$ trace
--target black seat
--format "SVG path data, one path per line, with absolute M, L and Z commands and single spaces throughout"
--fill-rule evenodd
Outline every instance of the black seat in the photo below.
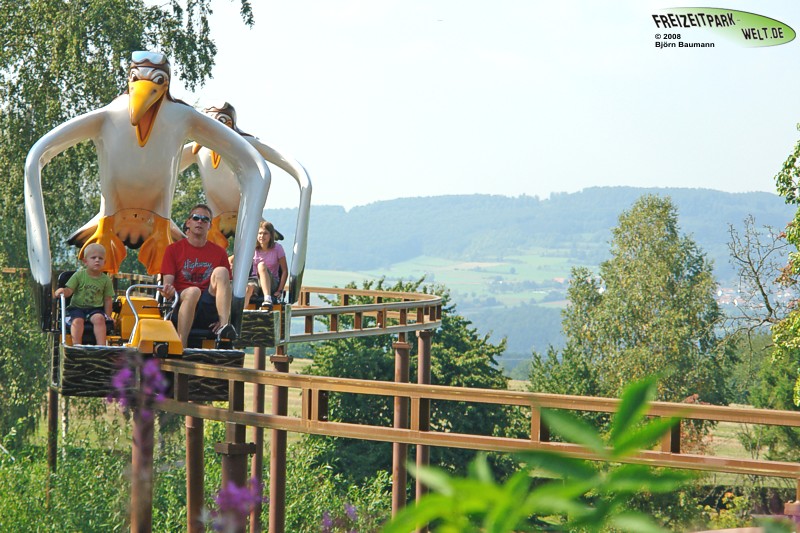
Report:
M 79 343 L 73 338 L 73 344 L 77 344 L 92 345 L 97 343 L 93 330 L 93 325 L 90 320 L 85 320 L 83 337 Z M 70 271 L 64 271 L 59 274 L 57 280 L 57 288 L 64 288 L 71 277 L 76 272 L 74 270 Z M 65 308 L 63 309 L 58 305 L 58 312 L 57 316 L 59 332 L 61 328 L 62 315 L 66 310 L 71 300 L 71 297 L 65 297 Z M 107 336 L 111 335 L 114 327 L 114 321 L 110 320 L 106 320 Z M 67 330 L 69 333 L 69 326 L 67 325 Z

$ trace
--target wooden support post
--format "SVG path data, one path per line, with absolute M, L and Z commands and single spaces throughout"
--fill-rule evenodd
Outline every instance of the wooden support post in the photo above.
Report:
M 548 442 L 550 437 L 549 430 L 542 420 L 540 408 L 537 406 L 531 406 L 531 440 L 535 442 Z
M 269 533 L 285 533 L 286 471 L 287 434 L 286 430 L 279 430 L 271 429 L 270 489 Z M 288 415 L 288 388 L 275 386 L 273 390 L 273 415 Z M 286 355 L 284 346 L 278 346 L 275 356 L 270 357 L 276 372 L 288 373 L 291 358 Z
M 796 497 L 795 501 L 785 503 L 784 508 L 784 515 L 794 522 L 795 526 L 795 531 L 800 533 L 800 479 L 796 479 Z
M 255 452 L 251 460 L 251 479 L 256 479 L 260 484 L 263 479 L 263 464 L 264 430 L 260 427 L 253 427 L 251 439 L 255 446 Z M 265 388 L 263 384 L 254 384 L 253 399 L 253 411 L 257 413 L 263 413 L 265 406 Z M 254 506 L 250 516 L 250 533 L 260 533 L 262 530 L 260 522 L 260 518 L 262 507 L 260 502 Z M 262 347 L 256 347 L 254 350 L 254 368 L 257 370 L 265 370 L 266 366 L 266 350 Z
M 246 426 L 227 421 L 226 426 L 226 442 L 215 444 L 215 451 L 222 456 L 222 474 L 221 479 L 222 489 L 232 483 L 239 487 L 247 487 L 247 456 L 255 451 L 254 444 L 245 442 L 246 432 Z M 229 381 L 229 412 L 244 411 L 244 382 Z M 244 527 L 235 530 L 244 532 Z
M 154 413 L 137 405 L 133 411 L 133 440 L 131 470 L 131 532 L 138 533 L 150 533 L 152 529 L 152 505 L 153 471 L 154 425 Z M 137 377 L 137 391 L 141 391 L 141 372 Z
M 48 429 L 47 448 L 47 458 L 50 473 L 55 473 L 57 466 L 58 440 L 58 414 L 59 396 L 57 391 L 52 388 L 48 388 L 48 416 L 47 425 Z M 52 487 L 51 486 L 51 480 L 52 476 L 48 476 L 46 495 L 46 508 L 50 509 Z
M 431 384 L 431 345 L 432 331 L 428 330 L 418 332 L 418 384 L 423 385 Z M 419 431 L 427 431 L 430 429 L 430 399 L 421 399 L 419 409 Z M 423 445 L 417 445 L 416 463 L 417 469 L 429 466 L 430 458 L 430 450 L 429 446 Z M 418 502 L 427 491 L 427 487 L 417 478 L 415 487 L 416 491 L 415 496 Z M 417 531 L 424 532 L 428 531 L 427 526 Z
M 204 506 L 204 419 L 198 417 L 186 416 L 185 421 L 186 449 L 186 476 L 187 498 L 187 532 L 192 533 L 202 533 L 205 529 L 202 520 Z
M 247 455 L 250 447 L 245 446 L 246 426 L 227 421 L 226 426 L 226 443 L 216 443 L 215 450 L 222 455 L 222 483 L 223 487 L 227 486 L 231 481 L 240 487 L 245 486 L 246 478 Z M 243 411 L 244 407 L 244 382 L 230 381 L 229 386 L 228 412 Z
M 677 454 L 681 453 L 681 444 L 680 440 L 681 434 L 681 421 L 678 421 L 662 439 L 661 447 L 661 451 L 667 453 L 673 453 Z
M 202 533 L 206 530 L 202 521 L 204 509 L 204 418 L 185 416 L 186 457 L 187 527 L 187 533 Z M 177 374 L 174 380 L 173 389 L 173 396 L 176 401 L 188 402 L 188 375 Z
M 408 452 L 408 445 L 404 443 L 393 443 L 393 459 L 392 512 L 394 516 L 406 503 L 407 469 L 406 464 Z M 409 379 L 409 357 L 410 345 L 406 342 L 405 333 L 400 333 L 398 342 L 392 343 L 395 351 L 395 383 L 407 383 Z M 409 398 L 395 396 L 394 403 L 394 428 L 409 428 Z
M 48 390 L 48 429 L 47 454 L 49 470 L 54 473 L 57 466 L 57 453 L 58 447 L 59 395 L 57 390 L 50 388 Z M 49 500 L 49 491 L 48 498 Z

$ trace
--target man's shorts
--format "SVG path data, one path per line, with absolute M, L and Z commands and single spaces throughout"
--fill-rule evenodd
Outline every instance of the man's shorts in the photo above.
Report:
M 210 325 L 219 321 L 219 318 L 216 306 L 216 300 L 214 296 L 209 293 L 207 289 L 202 291 L 195 313 L 195 317 L 191 329 L 208 329 Z M 177 325 L 178 310 L 182 302 L 179 298 L 178 307 L 172 314 L 172 321 Z
M 82 319 L 86 322 L 94 315 L 99 313 L 104 316 L 105 320 L 109 320 L 109 317 L 105 316 L 104 308 L 100 307 L 94 308 L 80 308 L 75 307 L 67 309 L 67 314 L 66 321 L 67 325 L 71 325 L 73 319 L 77 318 Z

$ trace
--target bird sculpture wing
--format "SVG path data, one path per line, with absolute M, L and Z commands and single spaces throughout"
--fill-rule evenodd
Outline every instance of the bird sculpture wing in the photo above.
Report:
M 236 174 L 240 189 L 239 213 L 234 250 L 234 257 L 253 257 L 258 229 L 271 181 L 270 171 L 266 163 L 259 153 L 236 132 L 217 121 L 195 110 L 191 133 L 191 137 L 194 141 L 219 153 L 232 170 Z M 234 307 L 239 304 L 243 305 L 247 282 L 251 265 L 246 261 L 235 261 L 233 269 L 233 285 Z
M 56 127 L 37 141 L 28 153 L 25 166 L 24 194 L 28 251 L 32 277 L 41 286 L 50 286 L 52 271 L 50 244 L 41 183 L 41 170 L 51 159 L 68 148 L 83 141 L 96 138 L 102 126 L 103 118 L 103 110 L 99 109 L 74 118 Z

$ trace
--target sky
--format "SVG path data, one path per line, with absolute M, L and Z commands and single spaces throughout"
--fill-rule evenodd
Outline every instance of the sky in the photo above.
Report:
M 595 186 L 675 187 L 706 188 L 732 192 L 775 191 L 774 177 L 800 137 L 800 39 L 778 46 L 751 48 L 724 39 L 704 28 L 674 28 L 684 42 L 714 42 L 715 48 L 655 48 L 657 28 L 652 16 L 664 8 L 702 6 L 746 11 L 781 21 L 800 33 L 800 1 L 726 0 L 722 2 L 558 0 L 252 0 L 256 24 L 249 30 L 238 16 L 238 0 L 214 0 L 211 33 L 219 49 L 212 79 L 192 94 L 173 78 L 171 94 L 199 107 L 225 100 L 236 106 L 240 128 L 304 164 L 313 182 L 312 204 L 351 207 L 394 198 L 456 194 L 530 195 L 542 198 Z M 267 208 L 294 207 L 298 190 L 292 178 L 275 171 Z

